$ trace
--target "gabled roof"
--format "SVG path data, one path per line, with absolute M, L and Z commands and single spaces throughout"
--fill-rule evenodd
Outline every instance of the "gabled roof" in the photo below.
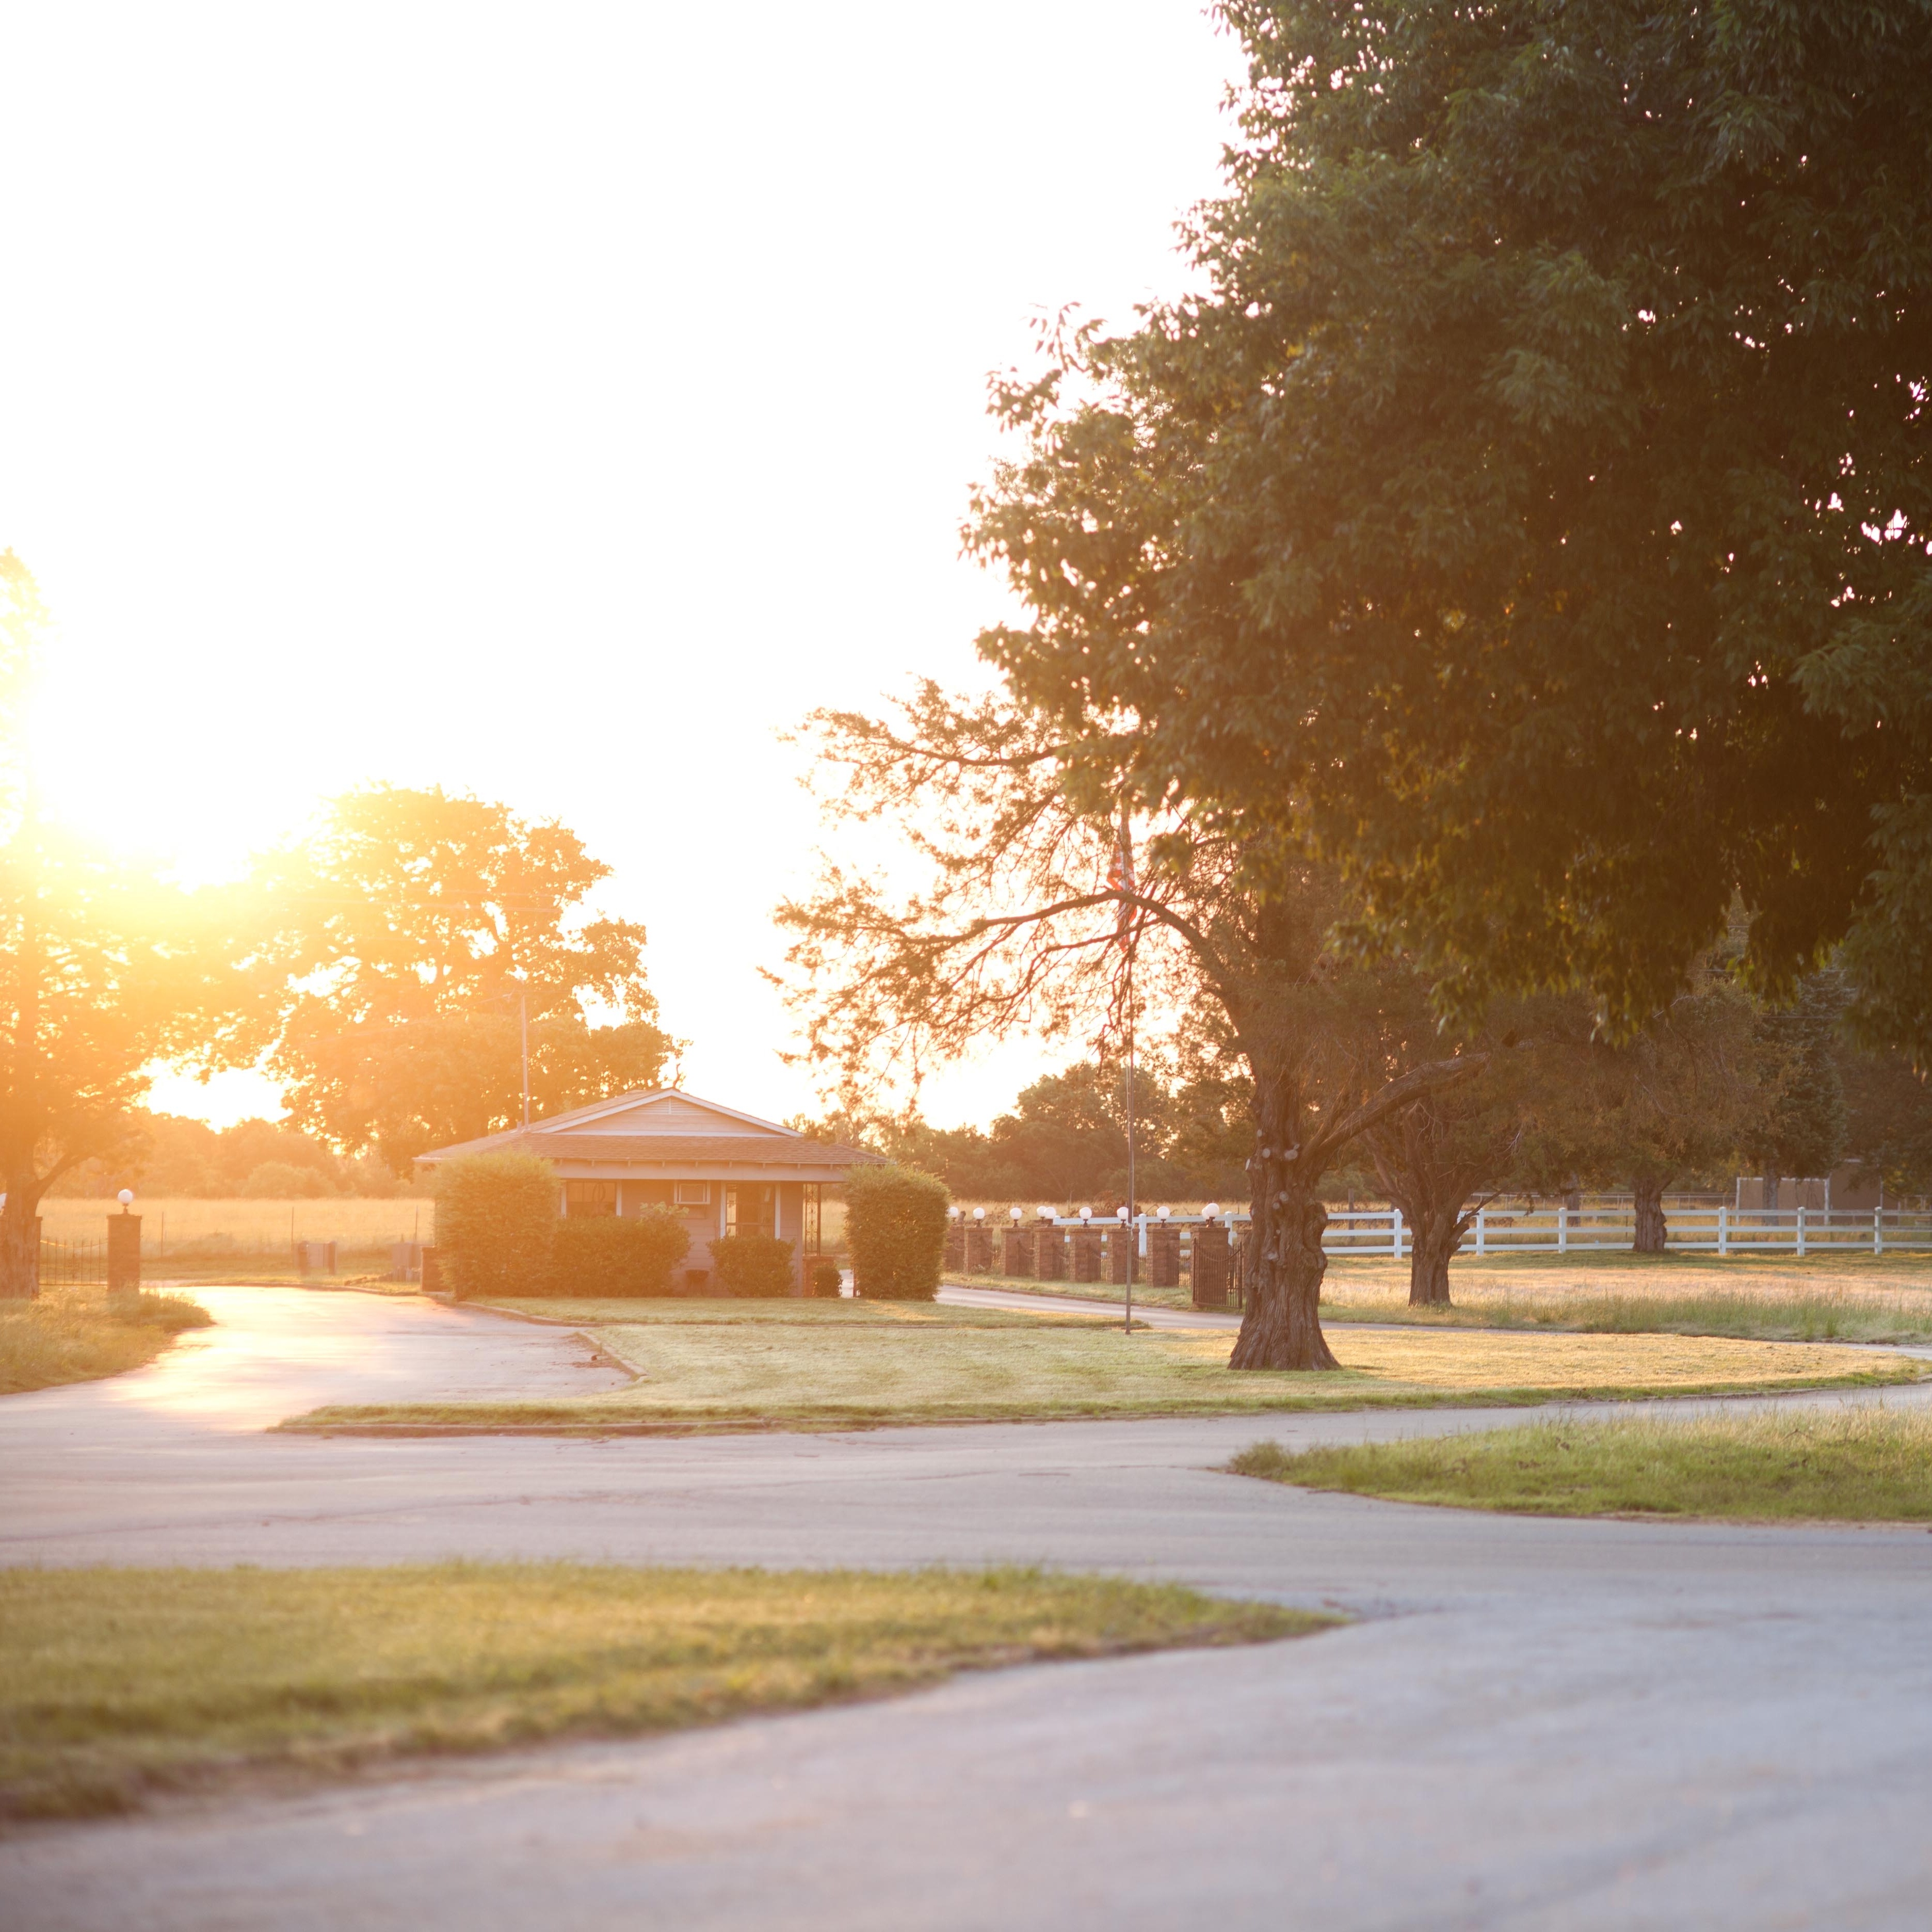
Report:
M 873 1162 L 880 1157 L 863 1150 L 818 1142 L 792 1129 L 675 1089 L 638 1090 L 523 1126 L 429 1151 L 417 1158 L 427 1165 L 480 1152 L 526 1153 L 561 1162 L 624 1164 L 854 1165 Z

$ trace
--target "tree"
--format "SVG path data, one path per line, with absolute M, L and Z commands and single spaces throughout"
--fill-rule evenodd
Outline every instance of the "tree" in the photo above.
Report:
M 1380 1184 L 1409 1226 L 1411 1240 L 1410 1305 L 1447 1307 L 1451 1302 L 1448 1265 L 1480 1211 L 1510 1178 L 1528 1124 L 1528 1098 L 1538 1084 L 1563 1078 L 1559 1055 L 1546 1040 L 1525 1040 L 1547 1016 L 1510 1001 L 1467 1046 L 1484 1050 L 1489 1062 L 1479 1075 L 1454 1086 L 1432 1091 L 1370 1130 L 1364 1141 Z M 1443 1042 L 1435 1024 L 1426 980 L 1397 964 L 1378 976 L 1379 1018 L 1384 1054 L 1392 1066 L 1407 1066 L 1440 1053 Z
M 1776 1067 L 1778 1090 L 1755 1139 L 1754 1150 L 1763 1175 L 1764 1207 L 1777 1209 L 1782 1176 L 1828 1176 L 1846 1150 L 1848 1122 L 1837 1053 L 1840 1024 L 1846 1007 L 1843 989 L 1834 974 L 1810 975 L 1801 983 L 1796 1002 L 1761 1016 L 1759 1039 Z
M 1634 1196 L 1635 1251 L 1662 1254 L 1669 1237 L 1663 1197 L 1671 1186 L 1714 1178 L 1766 1133 L 1784 1085 L 1782 1058 L 1766 1054 L 1753 1003 L 1720 973 L 1706 967 L 1694 984 L 1628 1040 L 1605 1039 L 1580 1001 L 1556 1006 L 1547 1034 L 1549 1050 L 1562 1056 L 1559 1078 L 1539 1081 L 1530 1101 L 1531 1123 L 1519 1167 L 1528 1184 L 1550 1192 L 1577 1176 L 1601 1186 L 1629 1186 Z
M 1412 949 L 1465 1024 L 1493 992 L 1583 986 L 1619 1036 L 1671 1004 L 1741 894 L 1750 916 L 1744 980 L 1780 1000 L 1840 940 L 1862 1036 L 1932 1059 L 1932 505 L 1923 416 L 1932 377 L 1932 14 L 1918 0 L 1819 0 L 1801 8 L 1422 0 L 1341 8 L 1321 0 L 1222 0 L 1250 64 L 1226 191 L 1192 226 L 1201 290 L 1123 332 L 1055 331 L 1042 376 L 999 385 L 995 405 L 1024 446 L 978 500 L 970 541 L 1015 570 L 1029 611 L 985 646 L 1023 699 L 1052 716 L 1102 694 L 1143 738 L 1142 767 L 1178 788 L 1204 824 L 1307 830 L 1346 873 L 1366 932 Z
M 22 736 L 26 687 L 47 623 L 33 578 L 11 551 L 0 556 L 0 1297 L 30 1296 L 38 1291 L 38 1204 L 52 1185 L 92 1158 L 113 1156 L 139 1134 L 136 1111 L 159 1059 L 218 1066 L 251 1060 L 265 1037 L 272 1005 L 266 982 L 244 968 L 244 926 L 234 895 L 211 890 L 190 893 L 132 870 L 50 827 L 37 812 Z
M 333 800 L 313 837 L 266 859 L 258 875 L 265 898 L 282 910 L 272 956 L 298 989 L 272 1060 L 294 1120 L 346 1150 L 374 1148 L 398 1174 L 430 1146 L 483 1136 L 520 1118 L 520 1039 L 526 1010 L 532 1106 L 550 1112 L 656 1083 L 680 1046 L 661 1028 L 641 964 L 645 929 L 634 922 L 582 916 L 581 902 L 609 869 L 590 856 L 574 835 L 554 822 L 531 824 L 476 799 L 382 784 Z M 600 1023 L 596 1008 L 620 1016 Z
M 1846 1111 L 1846 1157 L 1879 1178 L 1883 1187 L 1898 1195 L 1932 1191 L 1932 1084 L 1900 1054 L 1865 1054 L 1840 1042 L 1837 1065 Z
M 812 898 L 782 904 L 778 918 L 796 935 L 787 955 L 788 993 L 806 1024 L 808 1057 L 831 1070 L 849 1100 L 897 1076 L 914 1084 L 928 1057 L 1024 1028 L 1053 1037 L 1090 1030 L 1114 1040 L 1140 1015 L 1211 1004 L 1252 1079 L 1256 1148 L 1250 1160 L 1254 1276 L 1232 1364 L 1240 1369 L 1336 1366 L 1319 1326 L 1323 1174 L 1357 1138 L 1428 1090 L 1468 1076 L 1480 1060 L 1454 1055 L 1390 1078 L 1338 1018 L 1347 1010 L 1346 969 L 1328 941 L 1340 902 L 1331 873 L 1301 861 L 1290 847 L 1202 829 L 1180 801 L 1141 772 L 1136 738 L 1118 729 L 1104 701 L 1050 716 L 1006 696 L 955 701 L 928 682 L 891 720 L 820 713 L 826 770 L 845 775 L 827 801 L 835 814 L 895 820 L 922 876 L 905 892 L 827 862 Z

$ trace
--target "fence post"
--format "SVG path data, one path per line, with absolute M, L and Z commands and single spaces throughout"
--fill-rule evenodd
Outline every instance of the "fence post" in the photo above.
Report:
M 1568 1210 L 1567 1202 L 1558 1203 L 1557 1211 L 1557 1250 L 1559 1253 L 1567 1252 L 1568 1228 Z
M 1720 1258 L 1729 1255 L 1729 1233 L 1726 1207 L 1720 1203 L 1718 1210 L 1717 1242 L 1718 1252 Z
M 1400 1209 L 1392 1204 L 1391 1209 L 1392 1233 L 1391 1256 L 1399 1262 L 1402 1258 L 1402 1216 Z
M 1485 1239 L 1486 1236 L 1486 1210 L 1479 1208 L 1475 1222 L 1475 1233 L 1476 1236 L 1475 1252 L 1479 1257 L 1486 1252 Z
M 1801 1204 L 1796 1210 L 1795 1252 L 1798 1256 L 1803 1257 L 1806 1252 L 1806 1208 Z
M 1873 1252 L 1875 1257 L 1883 1254 L 1882 1208 L 1879 1208 L 1874 1210 L 1873 1242 Z

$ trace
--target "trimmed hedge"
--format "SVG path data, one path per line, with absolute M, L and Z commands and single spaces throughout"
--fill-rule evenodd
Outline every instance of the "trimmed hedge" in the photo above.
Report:
M 881 1299 L 934 1299 L 939 1286 L 946 1241 L 950 1192 L 943 1180 L 920 1171 L 891 1163 L 856 1167 L 845 1181 L 847 1238 L 852 1258 L 855 1292 L 860 1296 Z
M 506 1154 L 472 1155 L 454 1160 L 438 1169 L 435 1182 L 436 1251 L 440 1272 L 458 1299 L 542 1294 L 549 1277 L 553 1243 L 559 1222 L 559 1184 L 551 1164 L 534 1156 Z
M 560 1220 L 556 1226 L 544 1292 L 554 1295 L 589 1298 L 664 1297 L 673 1294 L 672 1273 L 688 1252 L 691 1240 L 682 1217 L 669 1208 L 654 1206 L 632 1216 L 602 1216 Z
M 814 1296 L 838 1298 L 842 1286 L 842 1272 L 837 1263 L 820 1258 L 809 1263 L 807 1270 L 807 1292 Z
M 724 1294 L 747 1298 L 767 1298 L 791 1295 L 794 1288 L 794 1244 L 771 1235 L 736 1234 L 715 1239 L 710 1243 L 715 1286 Z

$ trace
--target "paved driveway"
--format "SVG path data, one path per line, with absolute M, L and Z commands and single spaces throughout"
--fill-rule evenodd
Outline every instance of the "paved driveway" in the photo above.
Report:
M 1306 1495 L 1214 1472 L 1246 1441 L 1356 1438 L 1522 1420 L 1463 1412 L 928 1429 L 820 1437 L 370 1442 L 261 1436 L 271 1413 L 366 1392 L 484 1394 L 530 1370 L 561 1388 L 608 1376 L 568 1334 L 416 1304 L 239 1290 L 212 1346 L 114 1382 L 0 1402 L 4 1561 L 313 1563 L 463 1553 L 802 1564 L 1024 1558 L 1195 1582 L 1354 1612 L 1354 1627 L 1294 1644 L 993 1673 L 910 1699 L 639 1744 L 554 1750 L 314 1796 L 25 1834 L 0 1847 L 7 1923 L 24 1928 L 977 1928 L 1911 1927 L 1932 1923 L 1932 1538 L 1922 1532 L 1538 1522 Z

